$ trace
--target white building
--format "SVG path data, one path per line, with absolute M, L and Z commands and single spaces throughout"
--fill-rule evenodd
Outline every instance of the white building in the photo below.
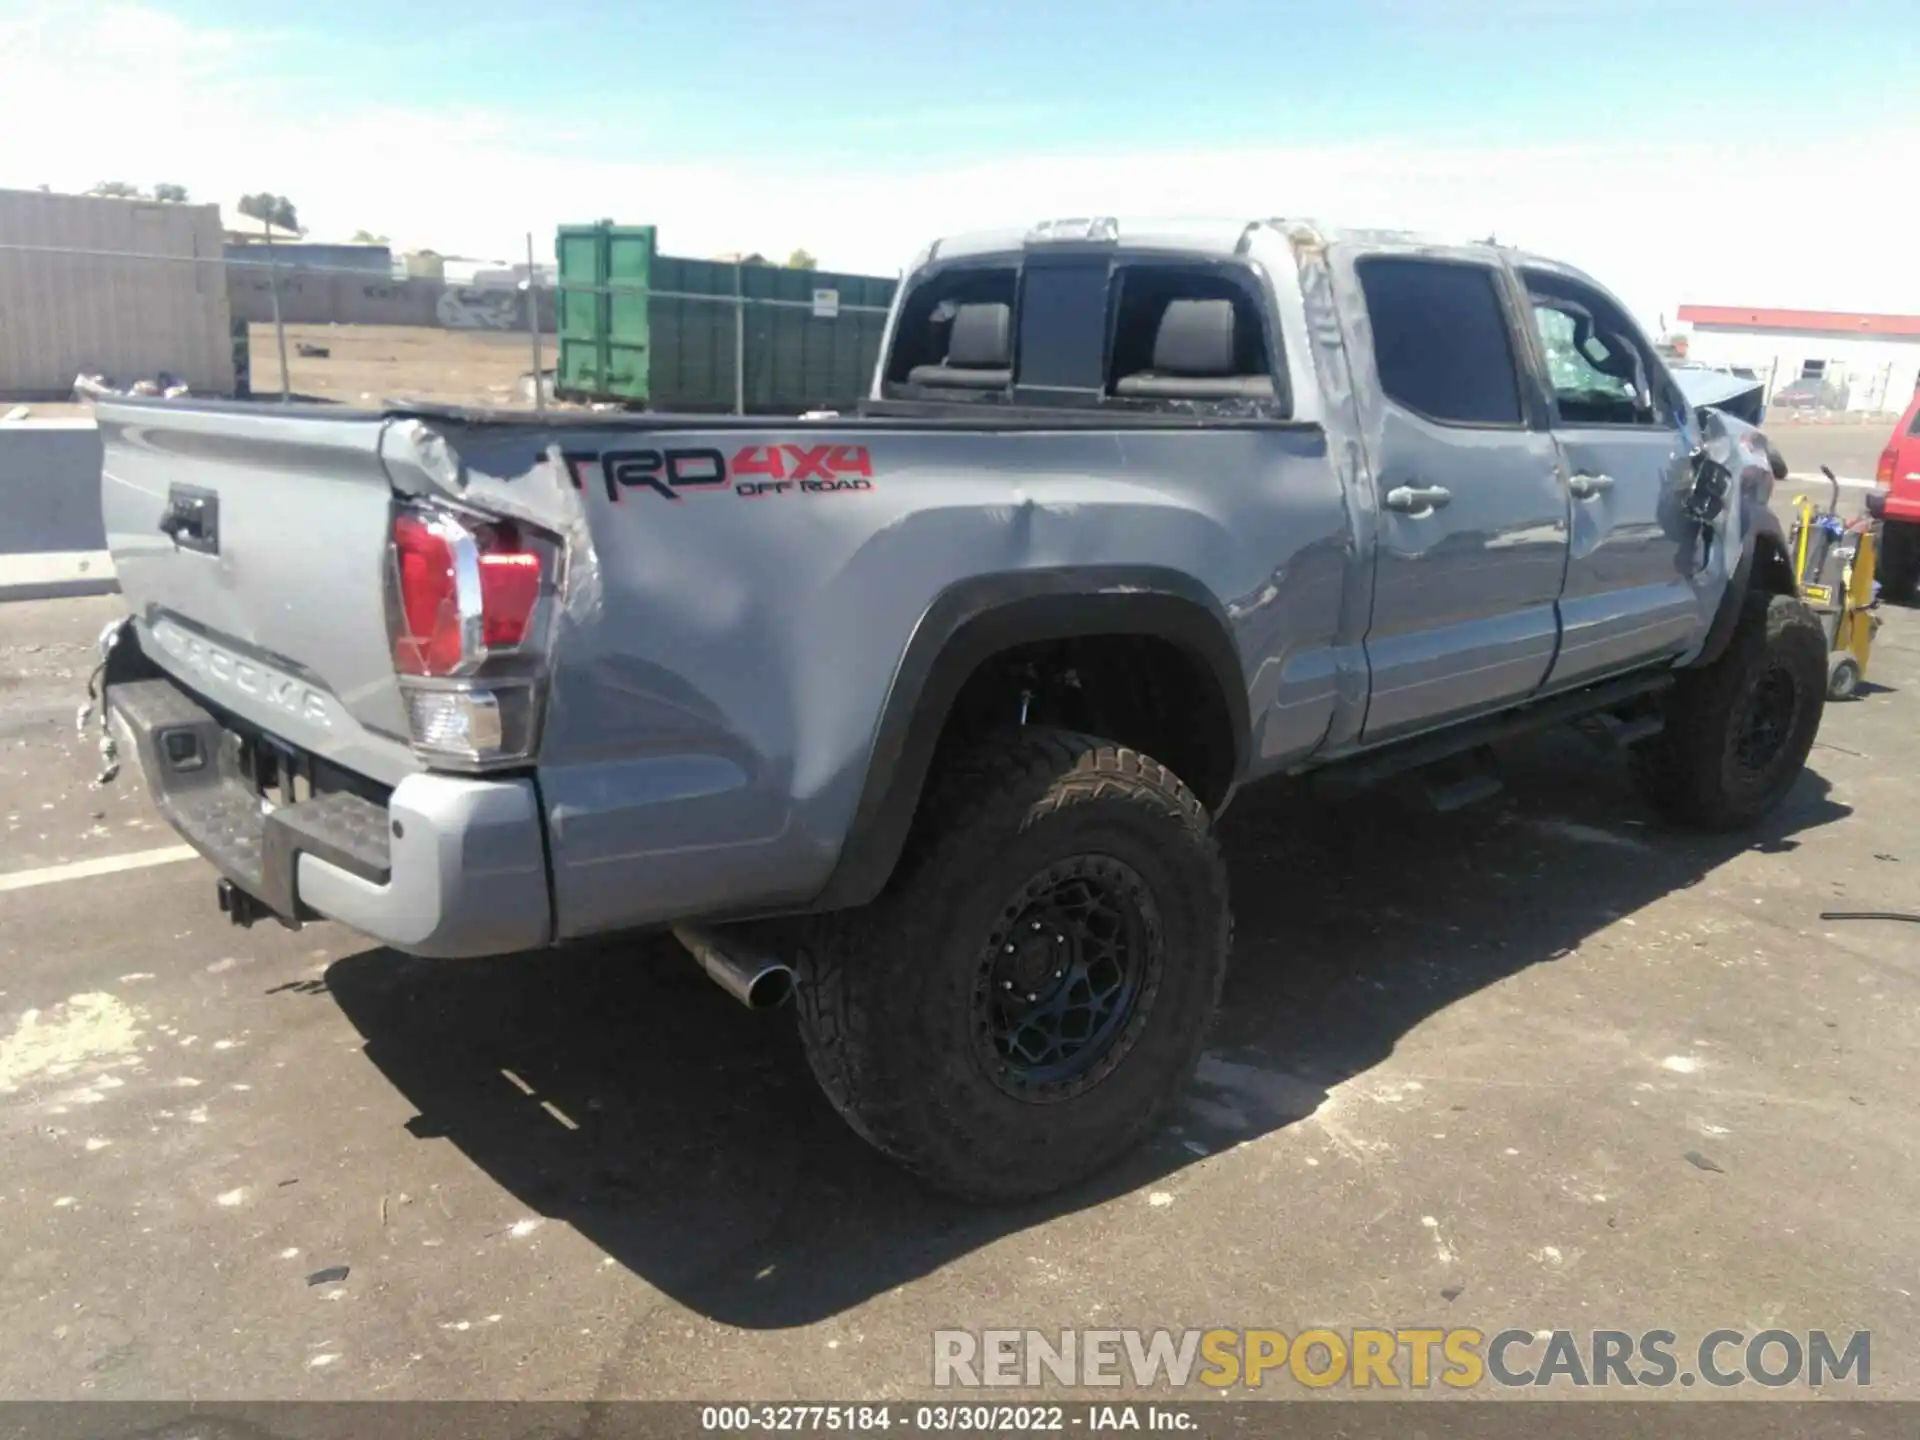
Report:
M 1768 394 L 1801 378 L 1817 378 L 1844 389 L 1848 411 L 1866 413 L 1903 412 L 1920 382 L 1920 315 L 1890 315 L 1682 304 L 1677 315 L 1687 334 L 1687 358 L 1710 365 L 1746 367 L 1768 382 Z

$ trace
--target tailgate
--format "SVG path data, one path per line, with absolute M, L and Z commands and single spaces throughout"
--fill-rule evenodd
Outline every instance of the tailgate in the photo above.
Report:
M 143 649 L 199 694 L 267 731 L 357 772 L 391 783 L 418 768 L 404 739 L 406 724 L 392 663 L 384 593 L 392 493 L 379 453 L 386 419 L 366 412 L 268 409 L 242 405 L 109 402 L 97 406 L 103 444 L 102 504 L 107 539 L 121 589 L 142 627 Z

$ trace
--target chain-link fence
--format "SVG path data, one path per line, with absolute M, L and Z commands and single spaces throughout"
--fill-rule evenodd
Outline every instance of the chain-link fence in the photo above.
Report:
M 47 414 L 102 393 L 166 393 L 372 405 L 392 400 L 519 410 L 596 404 L 743 414 L 850 407 L 868 386 L 891 296 L 891 279 L 816 275 L 753 262 L 667 261 L 669 277 L 696 277 L 702 288 L 559 280 L 531 234 L 523 258 L 472 278 L 402 272 L 382 251 L 369 248 L 371 264 L 316 263 L 292 247 L 257 242 L 209 256 L 203 237 L 182 250 L 53 243 L 0 235 L 0 307 L 10 318 L 0 345 L 0 412 L 19 402 Z

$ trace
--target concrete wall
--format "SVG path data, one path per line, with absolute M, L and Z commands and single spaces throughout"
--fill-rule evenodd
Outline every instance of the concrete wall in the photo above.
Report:
M 402 325 L 456 329 L 520 331 L 526 330 L 526 295 L 511 288 L 467 288 L 427 278 L 397 279 L 289 269 L 278 272 L 282 319 L 288 324 Z M 227 267 L 228 287 L 233 316 L 252 323 L 272 322 L 272 283 L 267 272 L 252 265 Z M 541 330 L 549 335 L 555 331 L 552 291 L 538 294 Z
M 0 600 L 110 591 L 114 586 L 106 545 L 100 499 L 101 439 L 91 419 L 0 423 L 0 542 Z
M 167 372 L 203 394 L 229 394 L 234 382 L 229 300 L 221 263 L 218 207 L 0 190 L 0 239 L 20 248 L 0 252 L 0 398 L 65 400 L 81 370 L 98 371 L 125 383 Z

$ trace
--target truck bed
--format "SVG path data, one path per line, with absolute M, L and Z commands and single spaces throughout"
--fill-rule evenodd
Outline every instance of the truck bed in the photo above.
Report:
M 1146 415 L 884 405 L 869 415 L 804 421 L 413 406 L 373 409 L 119 400 L 101 404 L 107 533 L 144 650 L 187 690 L 283 743 L 390 786 L 433 768 L 412 748 L 388 630 L 389 535 L 394 504 L 423 498 L 510 519 L 554 536 L 566 551 L 533 766 L 551 854 L 556 934 L 562 937 L 689 915 L 792 907 L 878 882 L 841 869 L 850 832 L 871 822 L 896 765 L 925 765 L 910 737 L 918 688 L 936 650 L 975 614 L 1008 600 L 1086 590 L 1157 594 L 1206 622 L 1253 772 L 1282 767 L 1357 732 L 1364 705 L 1364 593 L 1354 592 L 1359 516 L 1317 424 L 1199 413 Z M 158 528 L 179 486 L 218 495 L 218 553 L 178 545 Z

